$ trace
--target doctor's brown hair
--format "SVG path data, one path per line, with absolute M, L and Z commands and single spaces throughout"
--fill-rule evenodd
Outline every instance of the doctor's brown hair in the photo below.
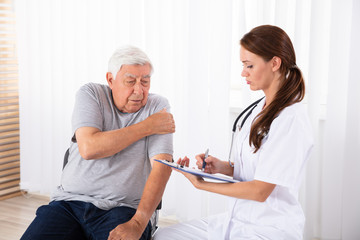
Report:
M 263 25 L 252 29 L 249 33 L 245 34 L 240 41 L 240 45 L 249 51 L 263 58 L 267 62 L 277 55 L 281 60 L 280 72 L 281 74 L 281 80 L 280 87 L 273 100 L 264 110 L 259 113 L 251 128 L 249 140 L 249 144 L 255 147 L 254 154 L 258 151 L 261 146 L 262 140 L 268 133 L 272 122 L 280 113 L 283 109 L 295 103 L 303 100 L 305 93 L 305 84 L 300 70 L 297 66 L 295 52 L 291 41 L 287 34 L 279 27 L 268 25 Z

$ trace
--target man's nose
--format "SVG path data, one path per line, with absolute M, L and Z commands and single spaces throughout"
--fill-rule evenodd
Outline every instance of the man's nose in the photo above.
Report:
M 143 89 L 141 84 L 142 83 L 138 82 L 134 85 L 134 93 L 138 94 L 142 94 L 143 93 Z

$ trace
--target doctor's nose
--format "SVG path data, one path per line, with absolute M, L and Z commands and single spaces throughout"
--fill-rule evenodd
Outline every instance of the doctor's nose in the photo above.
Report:
M 245 69 L 244 67 L 241 73 L 241 76 L 244 77 L 248 77 L 249 75 L 249 74 Z

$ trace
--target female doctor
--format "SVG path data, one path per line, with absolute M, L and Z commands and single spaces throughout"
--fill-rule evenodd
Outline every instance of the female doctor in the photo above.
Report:
M 230 203 L 227 213 L 209 218 L 182 223 L 161 229 L 155 234 L 155 239 L 258 239 L 274 239 L 279 240 L 302 239 L 305 218 L 301 207 L 298 201 L 298 193 L 303 177 L 306 163 L 313 145 L 312 131 L 308 117 L 304 107 L 300 102 L 304 99 L 305 89 L 304 81 L 300 70 L 296 64 L 296 59 L 294 49 L 290 39 L 283 30 L 276 26 L 264 25 L 253 29 L 240 40 L 240 59 L 243 64 L 242 75 L 252 91 L 262 90 L 265 96 L 252 111 L 241 129 L 237 127 L 232 154 L 232 162 L 222 161 L 212 156 L 204 159 L 204 154 L 196 155 L 197 165 L 201 170 L 204 160 L 206 164 L 205 171 L 209 173 L 220 173 L 228 175 L 240 181 L 236 183 L 220 183 L 206 182 L 201 178 L 182 172 L 196 188 L 230 197 Z M 189 165 L 189 158 L 178 159 L 178 164 Z

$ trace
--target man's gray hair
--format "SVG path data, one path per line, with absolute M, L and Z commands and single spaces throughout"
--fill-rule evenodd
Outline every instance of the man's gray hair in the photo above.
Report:
M 113 78 L 116 78 L 116 76 L 122 65 L 144 65 L 148 63 L 151 68 L 151 75 L 153 71 L 153 67 L 151 62 L 147 55 L 140 49 L 136 47 L 128 45 L 126 45 L 115 50 L 113 54 L 110 58 L 108 64 L 108 72 L 112 72 Z

